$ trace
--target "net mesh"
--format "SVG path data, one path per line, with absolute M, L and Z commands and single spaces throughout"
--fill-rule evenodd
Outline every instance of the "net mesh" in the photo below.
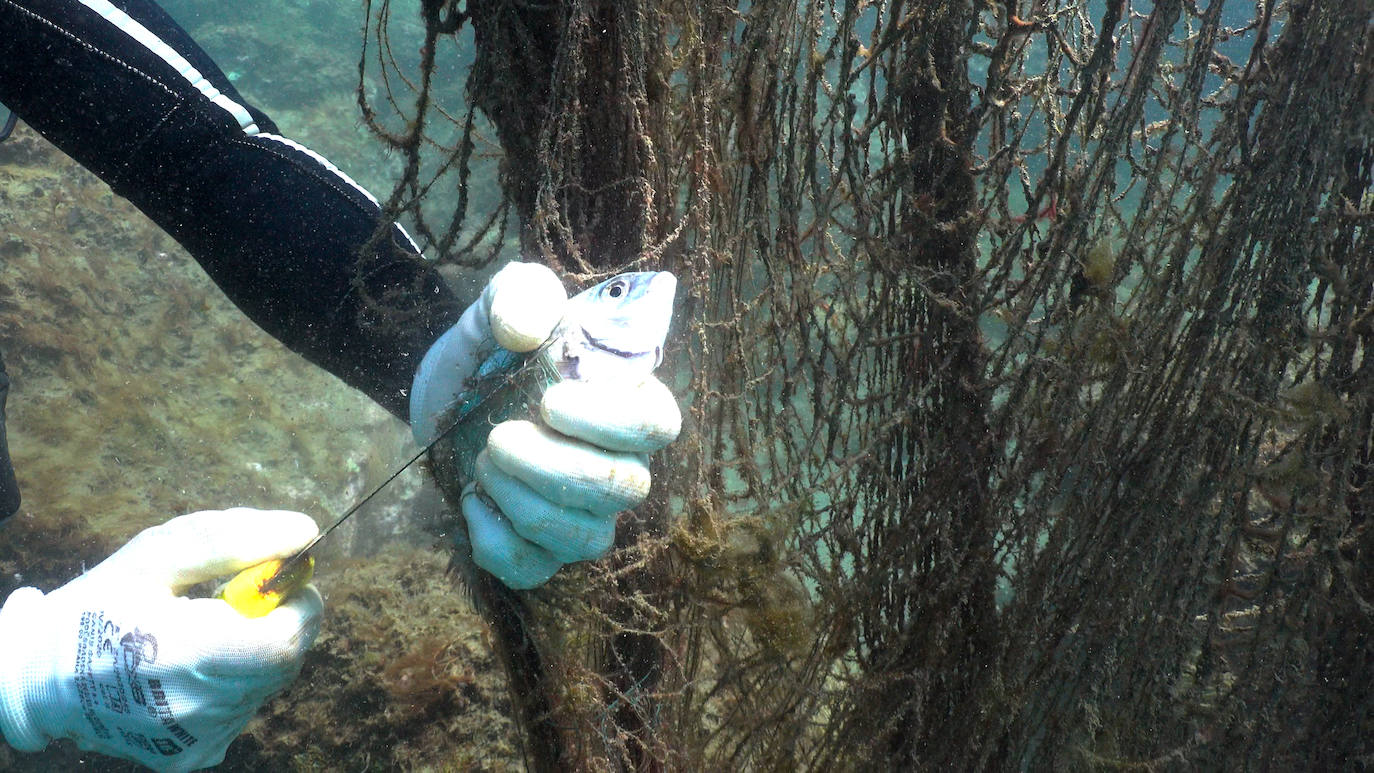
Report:
M 588 765 L 637 768 L 1070 767 L 1165 765 L 1316 767 L 1371 760 L 1374 733 L 1370 506 L 1374 176 L 1374 4 L 1368 0 L 887 2 L 759 1 L 737 6 L 658 0 L 422 2 L 428 34 L 420 73 L 402 73 L 385 53 L 390 3 L 373 3 L 361 70 L 387 72 L 404 128 L 373 127 L 410 161 L 388 208 L 417 223 L 439 262 L 478 263 L 495 257 L 509 227 L 525 258 L 547 261 L 576 282 L 639 266 L 676 271 L 683 299 L 663 376 L 682 399 L 684 436 L 662 455 L 652 501 L 623 520 L 615 554 L 523 597 L 521 623 L 542 651 L 539 711 L 525 712 L 531 766 Z M 440 105 L 430 77 L 456 35 L 476 51 L 463 104 Z M 469 206 L 474 147 L 499 148 L 502 197 L 479 213 Z

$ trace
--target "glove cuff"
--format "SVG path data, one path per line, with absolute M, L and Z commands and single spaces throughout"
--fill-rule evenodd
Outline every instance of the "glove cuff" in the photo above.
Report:
M 24 587 L 12 592 L 0 610 L 0 729 L 9 745 L 19 751 L 39 751 L 46 747 L 51 739 L 39 726 L 38 721 L 42 714 L 38 707 L 55 705 L 58 699 L 57 691 L 53 685 L 51 664 L 48 659 L 52 650 L 52 642 L 46 639 L 51 627 L 41 620 L 44 594 L 36 588 Z

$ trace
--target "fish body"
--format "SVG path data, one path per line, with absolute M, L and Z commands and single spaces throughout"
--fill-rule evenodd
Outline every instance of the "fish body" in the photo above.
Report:
M 561 321 L 544 345 L 525 355 L 494 346 L 467 384 L 454 409 L 439 421 L 439 427 L 458 423 L 453 444 L 446 444 L 455 456 L 461 481 L 440 481 L 459 488 L 472 477 L 473 464 L 490 428 L 503 421 L 519 417 L 526 407 L 537 405 L 544 390 L 554 381 L 616 382 L 637 381 L 651 374 L 661 362 L 676 290 L 677 280 L 671 272 L 634 272 L 617 275 L 571 297 Z

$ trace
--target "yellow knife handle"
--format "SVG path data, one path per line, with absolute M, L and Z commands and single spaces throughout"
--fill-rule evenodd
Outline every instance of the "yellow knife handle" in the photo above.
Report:
M 242 570 L 224 585 L 217 595 L 242 615 L 249 618 L 261 617 L 269 613 L 294 592 L 308 583 L 313 574 L 314 560 L 312 556 L 300 561 L 287 568 L 287 574 L 279 577 L 286 559 L 272 559 Z

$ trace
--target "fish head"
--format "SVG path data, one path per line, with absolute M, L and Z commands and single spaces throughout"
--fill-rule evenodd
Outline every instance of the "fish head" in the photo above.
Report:
M 634 272 L 617 275 L 583 291 L 571 299 L 550 354 L 561 377 L 582 380 L 590 379 L 640 377 L 648 375 L 662 360 L 663 349 L 671 318 L 677 281 L 671 272 L 653 272 Z

